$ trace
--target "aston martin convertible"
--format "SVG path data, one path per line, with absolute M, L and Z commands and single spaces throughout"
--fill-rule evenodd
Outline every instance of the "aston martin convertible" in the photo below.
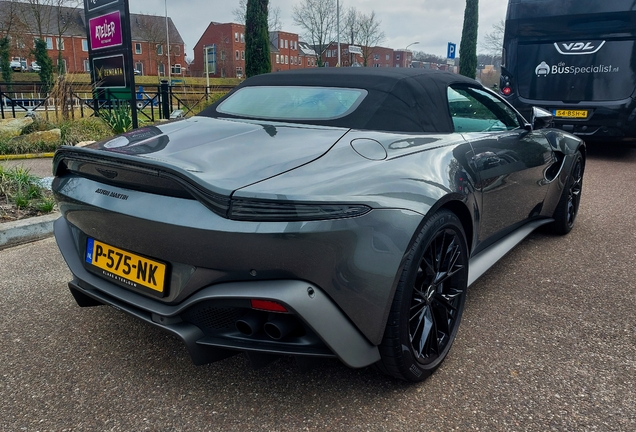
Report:
M 374 365 L 386 374 L 409 381 L 422 381 L 444 361 L 457 334 L 469 285 L 538 227 L 561 236 L 573 228 L 580 202 L 586 157 L 585 142 L 570 134 L 550 128 L 551 113 L 536 108 L 529 122 L 500 97 L 473 80 L 452 73 L 412 69 L 322 68 L 260 75 L 247 80 L 195 117 L 142 128 L 83 148 L 63 147 L 55 153 L 53 189 L 63 217 L 55 222 L 56 241 L 74 277 L 68 287 L 79 307 L 110 305 L 182 339 L 194 364 L 204 364 L 243 352 L 255 368 L 281 356 L 293 356 L 302 364 L 315 357 L 336 358 L 353 369 Z

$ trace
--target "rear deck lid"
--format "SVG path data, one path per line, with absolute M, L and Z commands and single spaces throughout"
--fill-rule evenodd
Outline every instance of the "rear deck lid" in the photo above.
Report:
M 330 127 L 291 125 L 262 122 L 195 117 L 190 119 L 162 125 L 143 128 L 88 146 L 82 158 L 89 158 L 99 164 L 100 157 L 106 159 L 120 159 L 128 166 L 140 165 L 140 170 L 146 167 L 179 171 L 199 185 L 213 193 L 228 196 L 235 190 L 264 180 L 306 164 L 322 156 L 346 133 L 346 129 Z M 76 149 L 59 150 L 57 160 L 79 157 Z M 112 183 L 117 183 L 117 177 L 108 179 Z

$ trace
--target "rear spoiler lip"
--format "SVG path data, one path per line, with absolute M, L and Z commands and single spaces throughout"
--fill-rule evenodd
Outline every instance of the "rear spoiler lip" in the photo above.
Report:
M 221 190 L 203 181 L 197 176 L 192 174 L 186 170 L 170 164 L 154 159 L 115 153 L 107 153 L 101 150 L 63 146 L 56 151 L 53 162 L 53 172 L 56 177 L 62 174 L 62 162 L 65 160 L 94 163 L 114 168 L 126 169 L 161 178 L 166 178 L 176 182 L 195 198 L 212 211 L 227 219 L 230 205 L 230 198 L 233 191 Z

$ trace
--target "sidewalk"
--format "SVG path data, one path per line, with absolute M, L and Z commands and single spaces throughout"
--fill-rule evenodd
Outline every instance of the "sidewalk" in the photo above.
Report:
M 53 222 L 60 217 L 60 213 L 57 212 L 47 215 L 25 219 L 13 222 L 0 223 L 0 250 L 49 237 L 53 234 Z M 0 155 L 0 165 L 4 168 L 10 168 L 18 166 L 28 169 L 31 174 L 40 178 L 52 177 L 52 158 L 19 159 L 13 160 L 5 160 Z
M 29 170 L 31 174 L 39 178 L 52 177 L 52 158 L 19 159 L 13 160 L 5 160 L 1 154 L 0 157 L 0 165 L 4 168 L 11 168 L 17 166 L 21 166 Z

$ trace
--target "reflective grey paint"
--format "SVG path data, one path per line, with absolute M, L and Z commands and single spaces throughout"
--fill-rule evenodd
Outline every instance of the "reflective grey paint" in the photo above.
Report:
M 290 125 L 196 118 L 160 126 L 148 140 L 159 150 L 122 158 L 150 166 L 168 166 L 209 189 L 239 198 L 368 204 L 374 210 L 358 218 L 305 222 L 238 222 L 218 216 L 197 201 L 127 190 L 71 175 L 56 178 L 53 187 L 64 217 L 80 230 L 75 235 L 76 253 L 82 255 L 87 235 L 115 246 L 171 263 L 174 269 L 168 297 L 152 301 L 176 305 L 203 288 L 230 281 L 301 280 L 316 285 L 334 301 L 352 323 L 373 345 L 381 341 L 404 256 L 426 215 L 452 200 L 466 210 L 473 228 L 473 251 L 480 240 L 494 242 L 503 230 L 492 228 L 494 222 L 507 208 L 497 208 L 497 201 L 514 206 L 520 197 L 520 207 L 506 223 L 521 222 L 532 214 L 532 204 L 560 196 L 562 185 L 543 187 L 543 168 L 550 163 L 548 158 L 534 165 L 524 160 L 524 149 L 543 145 L 546 156 L 554 151 L 543 137 L 541 143 L 523 141 L 513 150 L 520 154 L 501 174 L 502 184 L 519 186 L 515 193 L 505 191 L 505 200 L 485 198 L 493 218 L 483 223 L 483 196 L 497 193 L 483 183 L 485 166 L 478 166 L 472 145 L 459 134 L 401 134 Z M 474 143 L 479 151 L 503 152 L 492 135 Z M 126 202 L 95 193 L 99 187 L 130 196 Z M 105 143 L 97 143 L 85 154 L 98 157 Z M 367 140 L 359 149 L 350 143 L 358 140 Z M 383 146 L 386 158 L 378 148 L 371 140 Z M 145 151 L 142 142 L 134 147 Z

